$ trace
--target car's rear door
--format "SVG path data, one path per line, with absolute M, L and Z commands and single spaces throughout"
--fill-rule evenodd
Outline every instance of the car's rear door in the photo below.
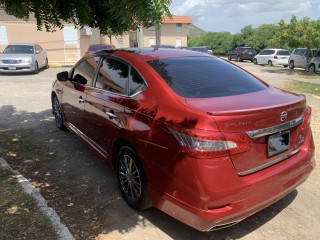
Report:
M 76 65 L 72 71 L 70 80 L 66 82 L 63 92 L 61 102 L 65 120 L 69 127 L 74 131 L 81 134 L 81 137 L 85 133 L 86 129 L 84 121 L 84 109 L 86 102 L 86 98 L 87 92 L 91 87 L 95 73 L 98 63 L 98 59 L 89 57 L 85 59 L 77 65 Z
M 123 127 L 123 122 L 125 107 L 128 99 L 127 94 L 127 89 L 129 70 L 129 65 L 118 59 L 108 56 L 102 58 L 100 64 L 96 80 L 92 89 L 87 94 L 85 110 L 86 133 L 92 145 L 103 155 L 107 157 L 113 137 L 118 131 L 119 128 Z

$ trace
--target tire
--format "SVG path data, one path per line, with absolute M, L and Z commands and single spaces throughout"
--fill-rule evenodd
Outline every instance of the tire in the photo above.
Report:
M 58 96 L 54 96 L 52 100 L 52 111 L 54 115 L 56 126 L 60 129 L 65 130 L 63 115 L 62 113 L 61 106 L 57 97 Z
M 289 65 L 289 69 L 294 69 L 294 61 L 290 61 Z
M 46 57 L 45 66 L 44 68 L 47 69 L 49 68 L 48 59 Z
M 289 65 L 284 65 L 284 68 L 287 68 L 288 66 Z
M 123 196 L 125 200 L 133 209 L 138 210 L 143 210 L 151 207 L 152 206 L 148 192 L 147 187 L 147 179 L 145 173 L 141 164 L 139 158 L 133 149 L 129 146 L 125 146 L 120 149 L 117 158 L 117 176 L 120 189 Z
M 315 65 L 313 64 L 312 63 L 309 67 L 309 74 L 315 74 Z
M 240 55 L 239 57 L 238 55 L 237 60 L 238 62 L 242 62 L 243 61 Z
M 228 60 L 231 61 L 231 55 L 228 55 Z
M 254 58 L 253 61 L 253 62 L 256 66 L 258 64 L 257 59 Z
M 33 73 L 36 74 L 40 73 L 39 72 L 39 67 L 37 62 L 35 62 L 35 68 Z
M 269 60 L 268 63 L 269 66 L 273 66 L 273 64 L 271 60 Z

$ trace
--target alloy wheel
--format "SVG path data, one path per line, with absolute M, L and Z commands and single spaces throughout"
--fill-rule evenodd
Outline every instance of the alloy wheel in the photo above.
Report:
M 119 173 L 118 171 L 119 177 L 120 187 L 122 188 L 123 192 L 129 200 L 133 201 L 137 201 L 140 199 L 142 191 L 142 186 L 140 174 L 139 170 L 136 165 L 132 158 L 128 155 L 122 155 L 120 159 L 119 160 Z
M 64 128 L 63 121 L 62 113 L 60 104 L 57 98 L 58 97 L 54 97 L 53 102 L 53 112 L 55 119 L 56 126 L 61 129 Z

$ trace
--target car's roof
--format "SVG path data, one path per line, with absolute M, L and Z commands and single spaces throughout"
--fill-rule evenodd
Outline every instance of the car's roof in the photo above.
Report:
M 280 50 L 289 51 L 287 49 L 283 49 L 273 48 L 270 48 L 266 49 L 262 49 L 265 50 L 275 50 L 276 51 Z
M 137 48 L 128 48 L 126 49 L 116 49 L 104 50 L 93 53 L 93 55 L 109 54 L 117 56 L 134 55 L 140 58 L 145 61 L 165 58 L 169 58 L 190 57 L 206 57 L 211 56 L 206 54 L 194 51 L 185 50 L 177 49 L 168 49 L 162 48 L 158 49 L 150 48 L 145 48 L 141 49 L 141 51 Z
M 10 43 L 12 44 L 8 44 L 8 46 L 17 45 L 39 45 L 36 43 Z

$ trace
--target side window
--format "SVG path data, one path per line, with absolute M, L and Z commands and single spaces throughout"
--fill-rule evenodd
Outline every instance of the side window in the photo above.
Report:
M 77 83 L 80 84 L 91 86 L 92 84 L 95 73 L 95 71 L 99 62 L 99 57 L 91 57 L 84 60 L 78 65 L 74 68 L 73 74 L 72 77 L 72 81 Z
M 97 78 L 95 87 L 112 92 L 120 94 L 127 94 L 127 89 L 126 91 L 128 76 L 128 72 L 129 68 L 128 65 L 124 64 L 124 63 L 112 58 L 104 58 L 101 64 Z
M 262 52 L 258 55 L 266 55 L 267 50 L 262 50 L 264 51 L 260 51 Z
M 299 49 L 295 49 L 293 53 L 295 54 L 299 54 Z
M 300 57 L 301 56 L 305 56 L 306 53 L 306 49 L 301 49 L 299 52 Z
M 131 68 L 131 69 L 129 81 L 129 95 L 132 95 L 140 91 L 141 91 L 147 87 L 146 83 L 144 81 L 138 72 L 132 67 Z

